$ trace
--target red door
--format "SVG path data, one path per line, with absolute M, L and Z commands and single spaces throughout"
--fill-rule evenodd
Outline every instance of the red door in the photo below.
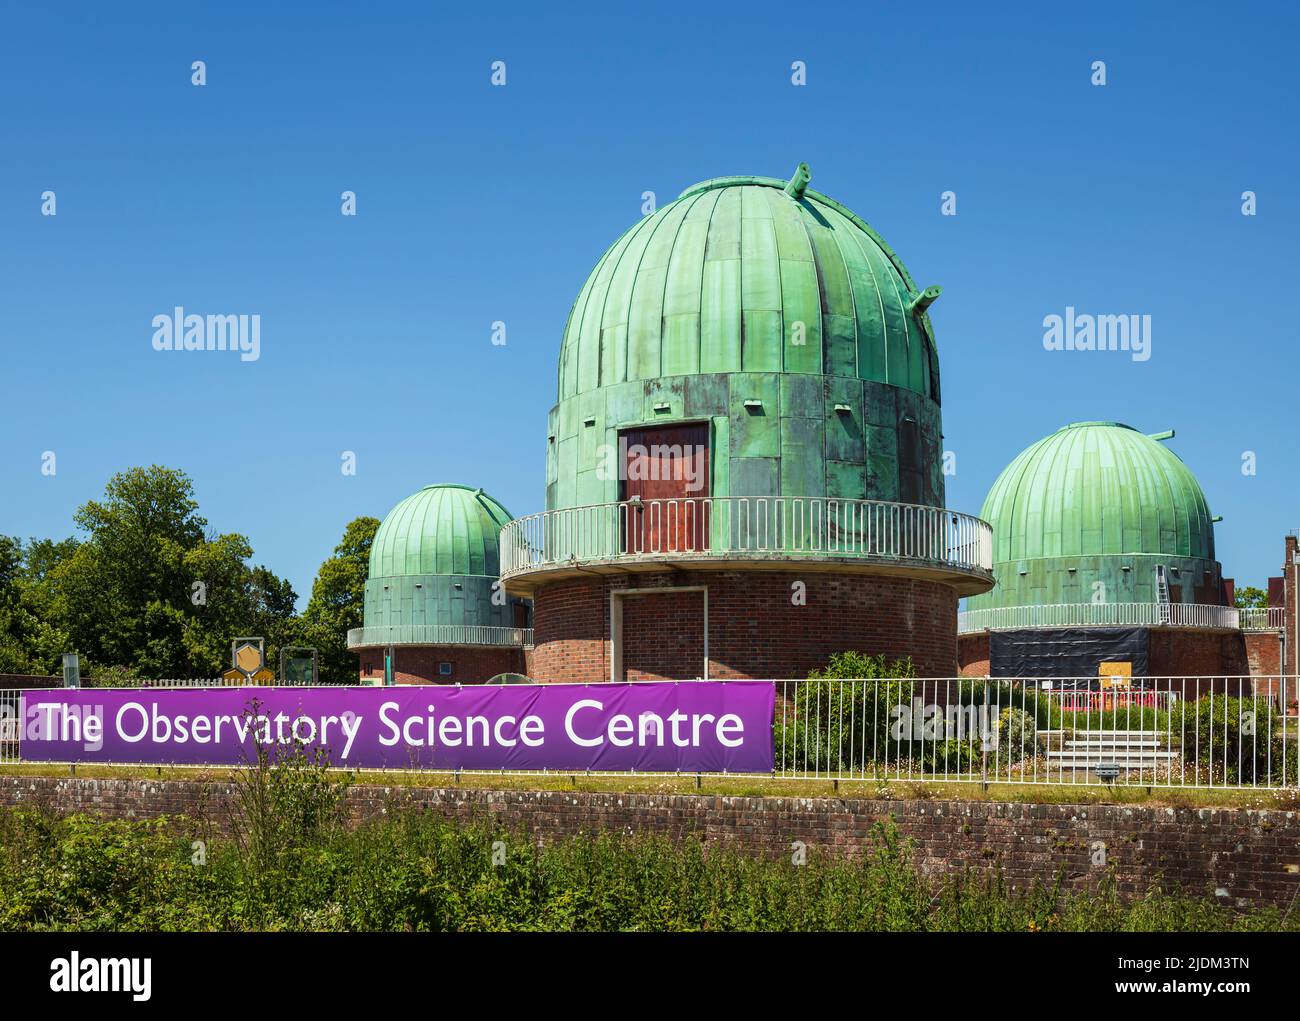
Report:
M 622 480 L 621 533 L 624 553 L 665 553 L 701 551 L 708 548 L 709 468 L 708 426 L 702 424 L 652 427 L 628 430 L 620 434 L 620 454 L 623 470 Z

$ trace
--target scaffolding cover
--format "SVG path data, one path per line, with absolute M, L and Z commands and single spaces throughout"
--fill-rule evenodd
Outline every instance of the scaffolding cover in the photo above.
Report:
M 1087 627 L 1058 629 L 1027 629 L 996 631 L 990 632 L 990 675 L 996 677 L 1076 678 L 1091 679 L 1092 683 L 1080 683 L 1079 687 L 1096 688 L 1100 663 L 1130 661 L 1134 678 L 1148 675 L 1149 633 L 1148 628 L 1115 628 Z

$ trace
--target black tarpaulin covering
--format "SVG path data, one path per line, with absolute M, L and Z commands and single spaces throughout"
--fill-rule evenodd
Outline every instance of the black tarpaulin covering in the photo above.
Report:
M 992 677 L 1027 678 L 1097 678 L 1099 665 L 1103 662 L 1127 661 L 1131 663 L 1133 678 L 1148 674 L 1149 632 L 1147 628 L 1116 628 L 1088 627 L 1082 628 L 1006 630 L 990 632 L 990 673 Z

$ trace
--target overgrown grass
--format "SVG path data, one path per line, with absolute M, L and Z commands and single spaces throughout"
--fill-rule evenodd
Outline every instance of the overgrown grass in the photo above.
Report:
M 937 888 L 924 880 L 893 828 L 879 826 L 869 850 L 854 859 L 810 849 L 801 865 L 792 856 L 758 857 L 724 845 L 635 834 L 576 835 L 547 845 L 479 823 L 461 827 L 421 811 L 397 811 L 353 828 L 343 826 L 337 810 L 347 780 L 325 772 L 319 762 L 300 759 L 262 765 L 234 806 L 221 838 L 208 823 L 176 818 L 144 822 L 55 815 L 30 808 L 0 812 L 0 928 L 8 930 L 499 930 L 592 931 L 647 930 L 1120 931 L 1278 930 L 1300 928 L 1300 920 L 1271 909 L 1237 914 L 1206 896 L 1157 891 L 1135 902 L 1121 897 L 1105 873 L 1091 890 L 1067 890 L 1061 883 L 1010 892 L 998 873 L 954 875 Z

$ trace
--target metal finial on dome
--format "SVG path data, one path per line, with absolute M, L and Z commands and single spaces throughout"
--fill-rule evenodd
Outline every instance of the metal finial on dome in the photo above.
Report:
M 801 200 L 811 179 L 811 172 L 807 163 L 801 162 L 797 166 L 793 176 L 783 190 L 796 200 Z

